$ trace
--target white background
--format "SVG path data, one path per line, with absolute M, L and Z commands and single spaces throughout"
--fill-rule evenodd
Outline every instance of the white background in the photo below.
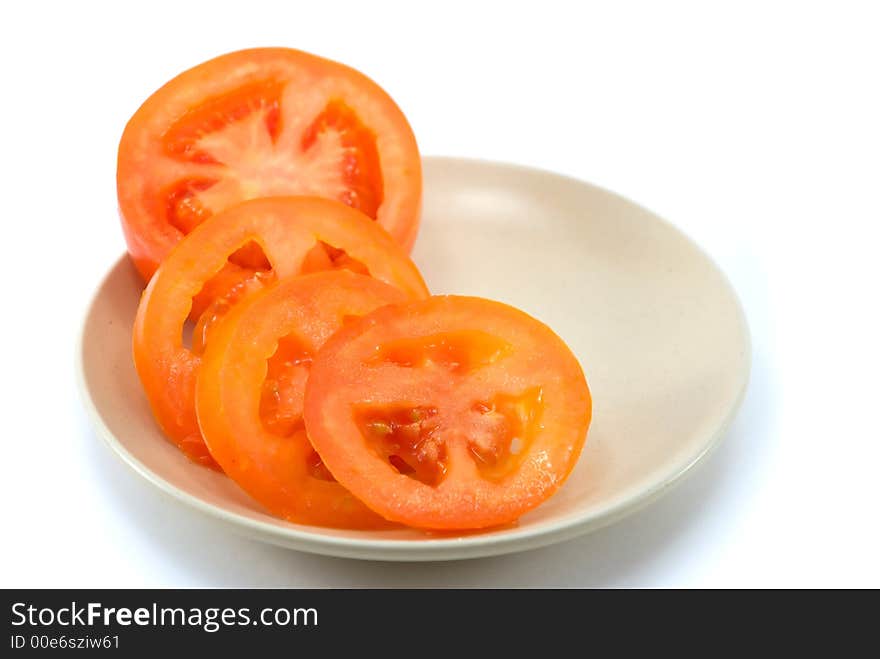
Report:
M 0 158 L 3 223 L 0 382 L 3 417 L 1 586 L 513 586 L 880 586 L 880 427 L 878 423 L 880 308 L 880 19 L 870 3 L 602 3 L 515 3 L 245 2 L 209 3 L 4 3 L 0 13 Z M 98 280 L 124 249 L 115 197 L 115 150 L 125 122 L 149 93 L 183 69 L 226 51 L 257 45 L 289 45 L 354 65 L 381 83 L 408 114 L 423 152 L 506 160 L 563 172 L 620 192 L 674 222 L 716 258 L 743 298 L 754 340 L 753 380 L 741 414 L 720 449 L 663 500 L 614 526 L 577 540 L 519 555 L 447 564 L 409 565 L 359 562 L 305 555 L 240 539 L 162 495 L 116 460 L 90 429 L 74 386 L 73 362 L 78 325 Z

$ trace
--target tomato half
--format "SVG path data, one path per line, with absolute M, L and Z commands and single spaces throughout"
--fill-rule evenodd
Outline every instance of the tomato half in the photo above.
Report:
M 198 354 L 183 344 L 183 328 L 194 298 L 208 281 L 228 265 L 228 257 L 245 244 L 252 242 L 261 247 L 272 268 L 245 282 L 235 296 L 219 300 L 205 312 L 200 324 L 207 332 L 240 298 L 274 281 L 301 273 L 322 244 L 343 252 L 346 258 L 373 277 L 399 288 L 409 298 L 426 297 L 427 290 L 416 267 L 387 233 L 361 213 L 338 202 L 312 197 L 280 197 L 251 200 L 230 208 L 212 217 L 197 227 L 169 254 L 146 288 L 137 311 L 133 335 L 133 347 L 135 364 L 155 416 L 168 437 L 195 461 L 217 467 L 205 446 L 197 423 L 194 404 L 195 376 L 200 360 Z M 202 345 L 197 338 L 193 345 Z
M 199 424 L 210 452 L 227 474 L 272 513 L 297 523 L 348 528 L 379 528 L 390 524 L 368 508 L 332 478 L 310 443 L 302 419 L 304 387 L 312 359 L 326 339 L 350 319 L 369 312 L 383 305 L 406 300 L 404 293 L 375 279 L 341 270 L 289 278 L 254 295 L 235 307 L 212 333 L 197 376 L 196 403 Z
M 199 65 L 177 76 L 148 98 L 127 124 L 118 149 L 117 187 L 122 224 L 130 255 L 146 280 L 175 244 L 206 218 L 244 200 L 267 196 L 312 195 L 338 200 L 374 218 L 407 252 L 412 248 L 418 227 L 421 192 L 421 165 L 414 134 L 398 106 L 376 83 L 349 67 L 299 51 L 282 48 L 262 48 L 229 53 Z M 261 255 L 246 250 L 235 256 L 239 265 L 252 268 L 262 264 Z
M 310 440 L 335 478 L 371 508 L 387 519 L 418 527 L 436 529 L 473 529 L 509 523 L 545 500 L 557 490 L 573 468 L 584 443 L 591 416 L 591 397 L 581 366 L 563 341 L 548 327 L 523 312 L 498 302 L 468 297 L 440 296 L 382 308 L 346 325 L 326 342 L 314 359 L 306 387 L 304 417 Z

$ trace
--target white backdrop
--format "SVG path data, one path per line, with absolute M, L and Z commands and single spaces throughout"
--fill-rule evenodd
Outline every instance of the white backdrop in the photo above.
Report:
M 880 14 L 873 3 L 646 3 L 505 3 L 261 2 L 233 3 L 6 3 L 0 11 L 2 82 L 0 161 L 3 185 L 2 317 L 0 385 L 4 411 L 2 479 L 3 533 L 0 586 L 705 586 L 880 586 L 880 425 L 878 421 L 880 222 Z M 90 429 L 74 387 L 73 358 L 78 325 L 99 278 L 124 249 L 115 199 L 115 149 L 125 122 L 147 95 L 179 71 L 222 52 L 257 45 L 290 45 L 353 65 L 383 84 L 410 118 L 423 152 L 505 160 L 566 173 L 617 191 L 668 218 L 705 248 L 729 275 L 746 308 L 754 343 L 753 379 L 744 407 L 722 447 L 663 500 L 614 526 L 567 543 L 518 555 L 449 564 L 407 565 L 365 563 L 300 554 L 243 540 L 156 492 L 114 458 Z

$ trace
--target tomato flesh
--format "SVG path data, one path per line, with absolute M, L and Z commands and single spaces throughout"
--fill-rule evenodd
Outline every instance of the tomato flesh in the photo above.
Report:
M 342 65 L 291 49 L 265 48 L 227 54 L 182 73 L 151 96 L 131 119 L 120 141 L 117 182 L 122 222 L 132 259 L 147 280 L 177 241 L 211 216 L 232 205 L 254 198 L 298 195 L 323 197 L 341 202 L 373 218 L 408 252 L 414 243 L 420 214 L 421 168 L 416 141 L 404 116 L 384 91 L 360 73 Z M 245 269 L 266 268 L 265 258 L 256 250 L 246 249 L 234 255 L 231 262 Z
M 169 156 L 196 163 L 219 166 L 216 177 L 179 180 L 167 192 L 168 221 L 186 234 L 209 216 L 237 202 L 260 197 L 299 195 L 313 195 L 335 199 L 359 210 L 375 220 L 382 198 L 382 177 L 374 135 L 360 122 L 354 112 L 342 101 L 331 101 L 300 135 L 289 134 L 281 128 L 278 117 L 281 85 L 267 82 L 235 92 L 231 97 L 212 100 L 192 115 L 185 116 L 165 134 L 165 151 Z
M 591 397 L 578 361 L 558 336 L 534 318 L 503 304 L 475 298 L 442 296 L 383 307 L 343 327 L 314 355 L 305 395 L 304 420 L 312 443 L 335 478 L 380 515 L 411 526 L 433 529 L 473 529 L 510 523 L 548 498 L 559 488 L 573 468 L 585 440 L 591 414 Z
M 374 279 L 345 271 L 310 274 L 283 280 L 241 302 L 216 327 L 203 357 L 197 381 L 196 402 L 198 417 L 208 448 L 227 474 L 273 513 L 297 523 L 346 528 L 383 528 L 393 525 L 369 509 L 336 481 L 308 440 L 303 418 L 304 386 L 315 355 L 324 341 L 345 323 L 380 306 L 405 300 L 403 292 Z
M 151 280 L 139 305 L 134 327 L 133 343 L 135 364 L 154 413 L 165 434 L 193 460 L 217 468 L 216 463 L 205 446 L 195 413 L 195 379 L 202 353 L 211 342 L 214 330 L 239 303 L 273 283 L 301 273 L 313 253 L 325 251 L 324 244 L 347 253 L 374 278 L 400 289 L 406 298 L 425 297 L 428 293 L 417 269 L 396 243 L 363 214 L 340 203 L 318 198 L 282 197 L 252 200 L 229 208 L 201 224 L 171 253 Z M 191 348 L 183 345 L 183 328 L 194 299 L 219 272 L 238 267 L 228 262 L 228 257 L 243 245 L 252 242 L 261 246 L 272 268 L 244 280 L 228 294 L 215 300 L 201 316 L 194 330 Z M 299 386 L 292 380 L 282 378 L 276 383 L 279 389 Z M 284 426 L 284 409 L 278 411 L 278 426 Z

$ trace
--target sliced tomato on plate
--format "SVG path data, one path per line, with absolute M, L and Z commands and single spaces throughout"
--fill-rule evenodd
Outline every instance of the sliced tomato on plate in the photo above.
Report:
M 203 356 L 197 379 L 196 404 L 199 423 L 209 450 L 226 474 L 272 513 L 297 523 L 348 528 L 379 528 L 391 526 L 334 480 L 309 442 L 302 418 L 304 386 L 312 360 L 327 338 L 348 321 L 386 304 L 404 301 L 407 297 L 399 290 L 380 281 L 346 271 L 318 273 L 289 278 L 252 296 L 235 307 L 218 325 Z
M 563 341 L 543 324 L 523 312 L 497 302 L 471 297 L 440 296 L 381 308 L 350 323 L 334 334 L 314 357 L 306 388 L 304 417 L 310 440 L 335 478 L 372 509 L 389 520 L 429 529 L 471 529 L 507 524 L 544 501 L 558 489 L 574 466 L 584 443 L 591 416 L 591 398 L 581 366 Z
M 254 243 L 265 254 L 271 269 L 245 281 L 232 296 L 217 300 L 202 316 L 193 343 L 197 351 L 220 318 L 242 298 L 273 282 L 302 273 L 315 259 L 321 265 L 326 249 L 331 249 L 374 278 L 400 289 L 407 298 L 424 298 L 428 293 L 420 274 L 408 257 L 389 235 L 363 214 L 338 202 L 312 197 L 278 197 L 252 200 L 229 208 L 200 224 L 169 254 L 146 288 L 137 311 L 133 334 L 133 349 L 136 368 L 155 416 L 168 437 L 195 461 L 217 467 L 205 445 L 197 424 L 194 400 L 195 378 L 200 359 L 196 351 L 183 344 L 183 329 L 195 296 L 220 271 L 228 266 L 228 257 L 245 244 Z
M 352 68 L 299 51 L 282 48 L 261 48 L 230 53 L 199 65 L 174 78 L 151 96 L 131 118 L 119 143 L 117 185 L 121 219 L 129 251 L 143 278 L 148 279 L 177 242 L 207 218 L 243 200 L 269 196 L 314 195 L 337 200 L 363 212 L 390 233 L 407 252 L 412 248 L 418 227 L 421 193 L 421 167 L 416 141 L 407 120 L 392 99 L 377 84 Z M 245 269 L 266 266 L 260 252 L 245 248 L 232 259 Z

